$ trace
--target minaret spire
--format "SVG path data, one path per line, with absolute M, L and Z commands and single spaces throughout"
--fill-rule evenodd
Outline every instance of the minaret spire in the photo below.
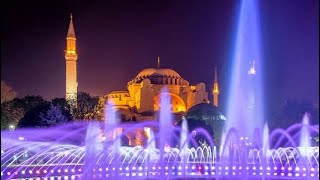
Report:
M 218 100 L 219 90 L 218 81 L 217 70 L 217 66 L 215 66 L 214 79 L 214 86 L 212 91 L 213 97 L 213 102 L 214 106 L 218 107 Z
M 68 37 L 76 38 L 73 24 L 73 17 L 71 12 L 70 15 L 70 22 L 68 31 L 67 36 Z
M 66 99 L 68 102 L 72 107 L 76 107 L 77 105 L 77 89 L 78 85 L 77 78 L 77 62 L 78 56 L 76 50 L 76 38 L 73 23 L 73 18 L 71 13 L 70 16 L 70 22 L 66 39 L 67 45 L 65 52 L 66 66 Z
M 160 57 L 158 57 L 157 62 L 157 66 L 155 67 L 160 68 Z

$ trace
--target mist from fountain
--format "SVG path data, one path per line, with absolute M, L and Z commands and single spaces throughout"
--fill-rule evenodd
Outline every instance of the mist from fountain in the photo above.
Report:
M 302 124 L 303 124 L 300 135 L 300 140 L 299 145 L 302 150 L 301 151 L 302 156 L 307 156 L 308 154 L 308 147 L 312 146 L 311 145 L 310 140 L 309 128 L 308 130 L 309 123 L 309 119 L 310 115 L 309 113 L 305 113 L 302 120 Z
M 264 118 L 263 87 L 263 73 L 262 69 L 263 63 L 260 47 L 260 35 L 258 9 L 258 1 L 250 0 L 241 0 L 241 5 L 235 42 L 234 55 L 232 59 L 230 76 L 230 82 L 227 106 L 227 132 L 233 127 L 238 129 L 240 136 L 252 138 L 255 129 L 257 128 L 261 130 L 263 128 Z

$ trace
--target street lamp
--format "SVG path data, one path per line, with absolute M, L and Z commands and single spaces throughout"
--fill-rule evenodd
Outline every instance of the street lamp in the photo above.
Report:
M 12 131 L 15 129 L 15 126 L 11 124 L 9 126 L 9 130 Z

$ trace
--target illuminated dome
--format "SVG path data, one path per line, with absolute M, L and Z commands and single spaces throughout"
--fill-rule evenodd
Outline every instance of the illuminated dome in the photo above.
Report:
M 189 82 L 185 80 L 175 71 L 171 69 L 167 68 L 147 68 L 145 69 L 144 69 L 133 79 L 129 82 L 129 84 L 134 83 L 139 83 L 143 81 L 145 79 L 149 79 L 152 85 L 153 84 L 159 84 L 184 85 L 188 86 L 189 84 Z

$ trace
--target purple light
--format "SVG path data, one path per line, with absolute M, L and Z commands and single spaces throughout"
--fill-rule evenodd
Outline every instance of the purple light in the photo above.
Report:
M 32 174 L 33 173 L 32 170 L 29 170 L 29 174 Z
M 277 167 L 274 167 L 274 170 L 277 170 Z
M 114 171 L 115 169 L 113 166 L 112 170 Z
M 51 173 L 54 173 L 54 170 L 51 170 Z
M 260 170 L 263 170 L 263 168 L 264 167 L 260 166 Z
M 288 170 L 291 171 L 292 169 L 292 167 L 288 167 Z
M 298 177 L 299 175 L 299 173 L 297 173 L 294 175 Z
M 66 169 L 63 171 L 67 173 L 68 171 L 68 169 Z M 95 172 L 95 169 L 94 170 Z
M 135 165 L 133 168 L 132 166 L 132 170 L 135 170 L 136 169 Z
M 24 170 L 20 173 L 25 174 L 25 171 Z
M 62 171 L 59 169 L 58 172 L 59 173 Z
M 77 170 L 80 172 L 83 170 L 79 169 Z
M 70 171 L 75 172 L 75 169 L 73 169 Z
M 138 168 L 141 172 L 142 171 L 142 167 L 141 166 Z
M 303 168 L 303 171 L 306 171 L 306 168 Z
M 42 172 L 47 173 L 47 170 L 45 170 Z
M 129 169 L 129 167 L 126 167 L 125 170 L 128 171 Z
M 239 166 L 239 170 L 243 169 L 241 168 L 243 167 Z
M 120 167 L 119 169 L 121 172 L 122 168 L 122 167 Z
M 284 167 L 281 167 L 281 170 L 284 170 Z
M 237 167 L 233 166 L 232 169 L 235 170 L 236 168 Z
M 168 170 L 168 166 L 166 166 L 165 169 Z
M 181 170 L 181 166 L 179 166 L 178 169 Z
M 38 169 L 36 172 L 38 175 L 40 173 Z
M 7 175 L 10 175 L 12 173 L 8 172 L 7 171 Z
M 228 170 L 229 169 L 227 165 L 225 168 L 225 170 Z
M 102 168 L 99 168 L 100 173 L 102 170 Z
M 270 169 L 270 167 L 267 167 L 268 172 Z
M 152 169 L 155 170 L 155 169 L 154 165 Z
M 256 170 L 256 167 L 254 165 L 252 169 L 255 170 Z

